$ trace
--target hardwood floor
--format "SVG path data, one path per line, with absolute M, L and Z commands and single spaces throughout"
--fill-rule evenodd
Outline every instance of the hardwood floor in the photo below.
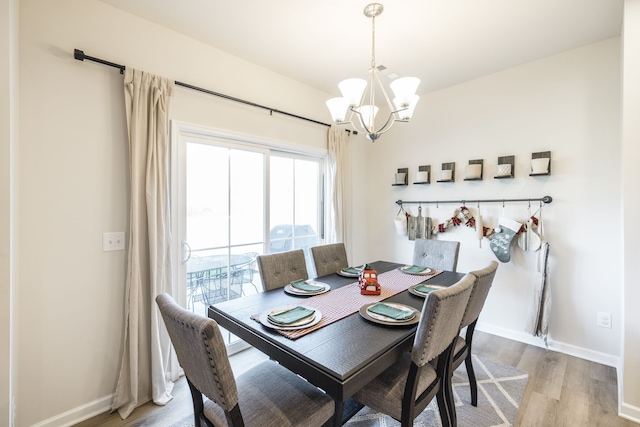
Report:
M 617 416 L 617 380 L 614 368 L 477 331 L 474 336 L 474 354 L 527 371 L 530 376 L 515 424 L 522 427 L 534 426 L 539 427 L 563 426 L 636 427 L 640 425 Z M 167 426 L 192 413 L 191 399 L 186 381 L 181 377 L 174 389 L 174 399 L 163 407 L 148 403 L 136 409 L 128 419 L 122 420 L 118 414 L 102 414 L 76 425 L 75 427 Z M 230 358 L 234 372 L 238 375 L 254 364 L 267 358 L 254 348 L 234 355 Z

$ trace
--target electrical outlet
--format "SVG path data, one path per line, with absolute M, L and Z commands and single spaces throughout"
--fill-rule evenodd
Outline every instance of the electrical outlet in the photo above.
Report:
M 605 328 L 612 328 L 611 315 L 610 313 L 604 312 L 597 312 L 597 326 Z
M 110 251 L 116 251 L 125 249 L 125 232 L 104 232 L 103 235 L 103 252 Z

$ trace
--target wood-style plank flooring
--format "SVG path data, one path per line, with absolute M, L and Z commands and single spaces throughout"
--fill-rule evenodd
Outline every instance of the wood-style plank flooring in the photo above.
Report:
M 530 376 L 516 421 L 515 426 L 538 426 L 542 427 L 563 426 L 636 427 L 640 425 L 617 416 L 617 380 L 614 368 L 485 333 L 476 330 L 474 337 L 474 354 L 529 372 Z M 173 393 L 174 399 L 163 407 L 148 403 L 136 409 L 128 419 L 122 420 L 118 414 L 102 414 L 76 425 L 82 427 L 168 426 L 192 413 L 191 398 L 186 382 L 183 378 L 177 382 Z M 252 365 L 265 359 L 265 355 L 254 349 L 249 349 L 230 357 L 233 369 L 237 376 Z

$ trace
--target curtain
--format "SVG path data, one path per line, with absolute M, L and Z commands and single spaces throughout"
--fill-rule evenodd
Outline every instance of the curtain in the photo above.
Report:
M 328 243 L 337 242 L 344 242 L 348 254 L 350 249 L 350 238 L 346 230 L 348 223 L 350 209 L 351 193 L 351 181 L 349 173 L 349 145 L 351 133 L 333 124 L 328 131 L 329 171 L 328 188 L 332 189 L 332 196 L 330 200 L 330 221 L 328 237 Z
M 127 271 L 125 288 L 124 339 L 120 371 L 111 411 L 117 409 L 124 420 L 136 407 L 152 399 L 156 404 L 164 404 L 170 401 L 172 385 L 166 373 L 170 372 L 172 355 L 170 342 L 155 303 L 155 295 L 164 292 L 173 293 L 171 286 L 170 231 L 168 189 L 169 100 L 173 92 L 174 83 L 166 79 L 144 72 L 127 68 L 125 72 L 124 87 L 129 143 L 130 185 L 130 227 Z

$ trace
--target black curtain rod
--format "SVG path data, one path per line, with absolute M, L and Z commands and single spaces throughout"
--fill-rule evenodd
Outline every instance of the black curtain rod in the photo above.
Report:
M 468 200 L 464 199 L 458 200 L 436 201 L 409 201 L 397 200 L 395 203 L 400 206 L 404 204 L 447 204 L 451 203 L 462 204 L 463 206 L 467 203 L 497 203 L 518 202 L 525 202 L 540 201 L 546 204 L 550 204 L 553 200 L 551 196 L 545 196 L 541 198 L 513 199 L 496 199 L 474 200 Z
M 314 123 L 325 126 L 330 127 L 330 124 L 279 110 L 241 99 L 209 90 L 185 83 L 177 81 L 174 81 L 175 85 L 187 88 L 233 101 L 270 111 L 271 116 L 275 112 L 280 114 Z M 107 61 L 86 55 L 82 50 L 74 49 L 74 59 L 82 61 L 87 60 L 99 63 L 119 69 L 122 75 L 126 69 L 126 66 Z M 357 135 L 357 130 L 352 132 Z

